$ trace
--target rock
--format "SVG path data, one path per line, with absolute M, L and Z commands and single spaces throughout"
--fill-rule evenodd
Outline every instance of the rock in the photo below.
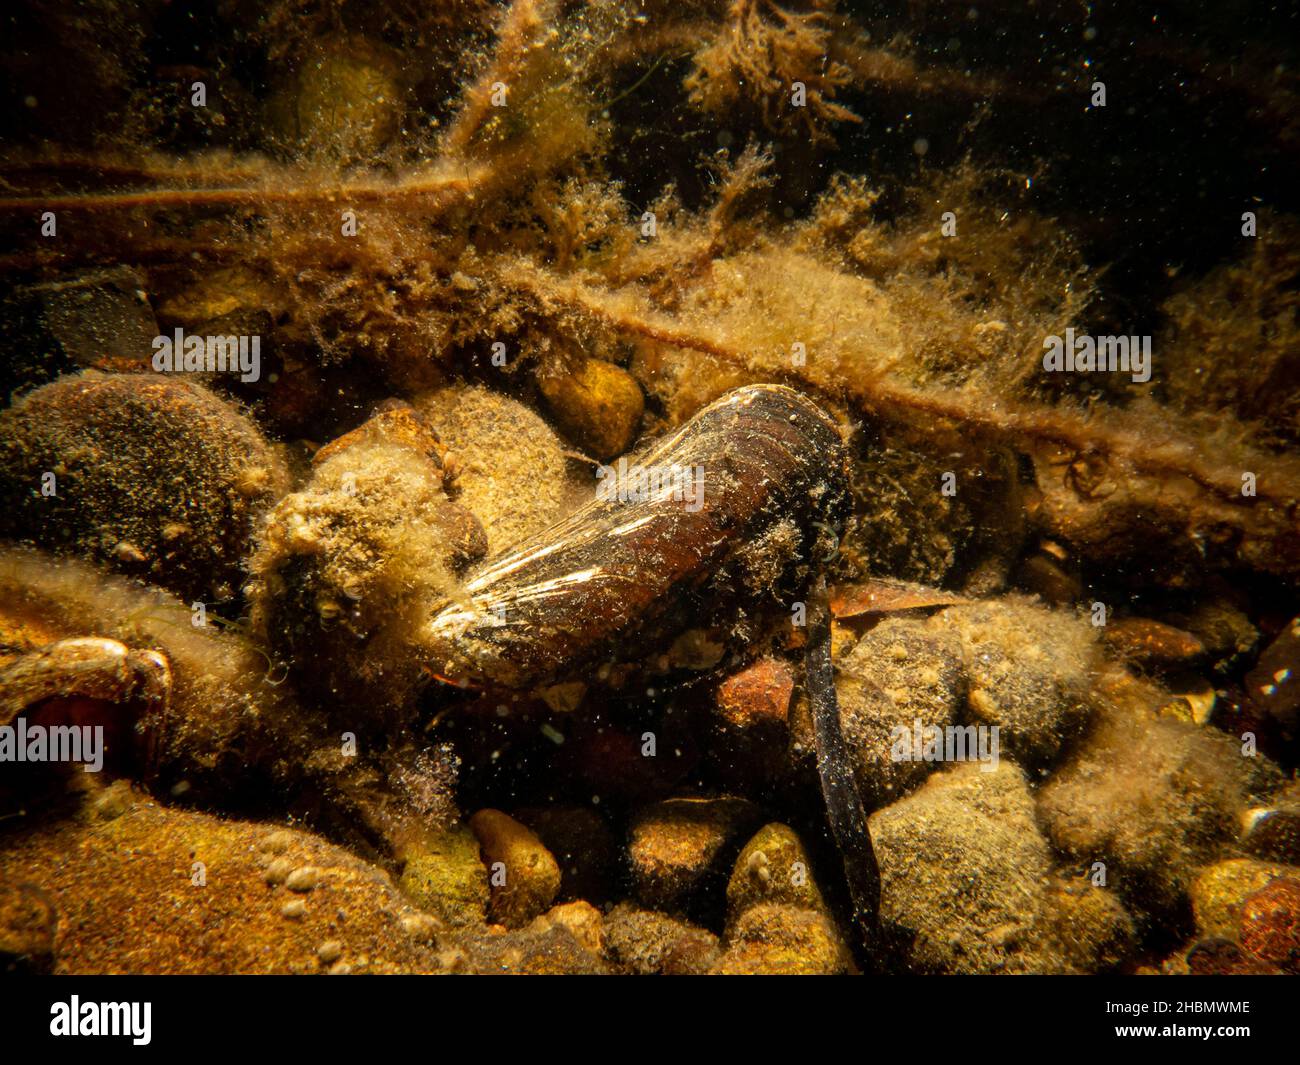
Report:
M 1288 876 L 1300 876 L 1300 869 L 1282 864 L 1239 858 L 1217 862 L 1202 869 L 1191 884 L 1190 894 L 1197 930 L 1202 939 L 1235 939 L 1239 930 L 1241 908 L 1247 898 L 1274 880 Z
M 191 601 L 213 602 L 232 599 L 245 580 L 245 562 L 253 536 L 269 506 L 287 489 L 286 467 L 252 422 L 207 389 L 183 378 L 151 374 L 105 374 L 91 371 L 60 379 L 30 393 L 0 415 L 0 534 L 95 559 L 131 576 L 145 578 Z M 133 551 L 117 550 L 125 542 Z
M 1292 798 L 1266 807 L 1258 807 L 1247 811 L 1243 816 L 1242 846 L 1247 852 L 1261 858 L 1300 866 L 1300 801 Z
M 518 401 L 481 387 L 454 386 L 422 394 L 412 401 L 451 452 L 458 501 L 476 515 L 486 532 L 490 554 L 498 554 L 527 537 L 542 531 L 564 515 L 568 497 L 582 491 L 588 499 L 593 489 L 572 476 L 559 439 L 541 417 Z
M 674 798 L 643 808 L 633 818 L 628 849 L 634 892 L 645 906 L 672 912 L 684 910 L 688 905 L 707 906 L 712 900 L 706 897 L 722 885 L 745 836 L 755 828 L 759 817 L 757 809 L 745 799 L 727 798 Z
M 306 893 L 314 890 L 320 882 L 320 870 L 310 866 L 301 866 L 292 870 L 284 879 L 284 885 L 288 890 L 298 893 Z
M 644 409 L 644 397 L 635 377 L 615 364 L 597 359 L 585 359 L 578 365 L 555 372 L 538 374 L 536 383 L 562 432 L 586 453 L 601 461 L 606 461 L 625 453 L 636 439 Z
M 448 971 L 487 975 L 605 975 L 612 969 L 602 956 L 593 952 L 561 921 L 540 921 L 520 930 L 502 931 L 497 927 L 490 933 L 463 937 L 459 948 L 454 954 L 449 952 L 443 967 Z
M 801 907 L 774 903 L 759 903 L 746 910 L 728 933 L 724 953 L 710 972 L 717 975 L 839 975 L 853 971 L 852 957 L 828 914 Z
M 1138 941 L 1137 931 L 1130 915 L 1114 892 L 1094 885 L 1089 877 L 1063 877 L 1058 874 L 1052 878 L 1047 899 L 1048 903 L 1039 932 L 1044 954 L 1056 957 L 1051 967 L 1058 972 L 1093 973 L 1114 970 L 1133 954 Z
M 1077 573 L 1078 565 L 1068 563 L 1068 553 L 1056 545 L 1052 545 L 1052 549 L 1041 549 L 1023 560 L 1016 572 L 1016 583 L 1024 589 L 1041 597 L 1044 601 L 1053 606 L 1068 606 L 1078 601 L 1083 591 L 1082 581 Z
M 434 954 L 405 933 L 402 921 L 415 913 L 384 871 L 309 833 L 182 811 L 141 799 L 113 821 L 83 816 L 39 821 L 10 832 L 0 856 L 0 882 L 30 884 L 60 915 L 54 938 L 54 972 L 68 974 L 312 973 L 320 970 L 320 946 L 334 940 L 357 973 L 430 972 L 436 965 Z M 267 838 L 277 834 L 290 837 L 284 853 L 297 867 L 317 870 L 317 886 L 307 895 L 292 896 L 287 886 L 268 887 L 265 876 Z M 202 863 L 204 877 L 196 879 L 195 862 Z M 285 906 L 299 904 L 286 919 Z
M 1039 789 L 1038 813 L 1055 847 L 1085 865 L 1100 861 L 1107 866 L 1108 883 L 1135 909 L 1165 915 L 1182 904 L 1198 868 L 1214 858 L 1221 846 L 1235 835 L 1240 815 L 1254 793 L 1266 793 L 1280 781 L 1277 770 L 1264 757 L 1243 758 L 1239 742 L 1217 732 L 1156 715 L 1154 709 L 1168 697 L 1158 687 L 1126 679 L 1098 686 L 1098 721 L 1070 759 Z
M 489 919 L 510 928 L 523 927 L 551 906 L 560 888 L 561 876 L 558 864 L 536 835 L 522 824 L 500 811 L 488 809 L 477 812 L 468 822 L 479 842 L 483 863 L 487 866 L 490 886 Z
M 763 827 L 745 846 L 736 861 L 727 889 L 728 928 L 732 926 L 750 907 L 762 903 L 777 903 L 820 911 L 826 910 L 824 901 L 812 877 L 809 858 L 797 834 L 784 824 L 773 823 Z
M 1250 896 L 1241 907 L 1240 944 L 1249 953 L 1264 962 L 1275 965 L 1289 973 L 1300 973 L 1300 880 L 1288 877 L 1275 880 Z
M 269 516 L 258 549 L 250 563 L 253 627 L 290 664 L 297 685 L 327 706 L 344 705 L 342 728 L 360 734 L 365 725 L 380 730 L 388 713 L 400 713 L 425 677 L 412 645 L 421 619 L 458 586 L 458 572 L 487 550 L 486 537 L 473 515 L 447 497 L 443 447 L 423 419 L 409 406 L 395 403 L 317 451 L 308 483 L 279 502 Z M 357 706 L 367 707 L 372 719 L 358 718 Z M 297 651 L 306 644 L 314 649 L 309 657 Z
M 1091 630 L 1071 614 L 1047 609 L 1013 597 L 973 605 L 948 607 L 931 619 L 930 626 L 937 631 L 952 631 L 961 639 L 968 680 L 966 719 L 973 723 L 998 727 L 1001 748 L 1029 768 L 1039 768 L 1054 761 L 1064 744 L 1079 732 L 1088 718 L 1087 697 L 1097 650 Z
M 638 909 L 629 903 L 620 903 L 604 918 L 604 938 L 607 955 L 614 964 L 634 974 L 697 975 L 707 972 L 717 959 L 719 950 L 717 937 L 703 928 L 657 912 Z
M 34 885 L 10 880 L 0 876 L 0 974 L 48 974 L 53 968 L 58 915 L 52 900 L 39 888 Z
M 872 809 L 889 803 L 923 781 L 938 765 L 920 758 L 901 758 L 895 743 L 901 728 L 911 737 L 916 727 L 942 729 L 954 723 L 964 689 L 961 641 L 952 633 L 930 630 L 924 622 L 903 618 L 887 618 L 864 636 L 837 669 L 836 682 L 842 730 L 853 757 L 857 783 Z
M 722 778 L 738 787 L 763 786 L 788 774 L 790 763 L 788 749 L 790 740 L 789 713 L 794 690 L 794 676 L 789 666 L 779 658 L 763 657 L 720 682 L 714 699 L 712 720 L 714 735 L 710 744 L 711 761 Z
M 317 955 L 322 964 L 326 966 L 332 966 L 341 958 L 344 952 L 344 944 L 335 938 L 324 942 L 317 949 Z
M 916 792 L 872 815 L 870 825 L 882 877 L 881 917 L 887 934 L 904 945 L 902 961 L 912 971 L 959 973 L 1042 973 L 1089 972 L 1112 965 L 1127 951 L 1133 928 L 1122 908 L 1102 890 L 1067 883 L 1053 877 L 1051 852 L 1036 823 L 1032 797 L 1020 769 L 1005 759 L 991 773 L 976 765 L 961 765 L 933 775 Z
M 577 901 L 554 907 L 533 920 L 528 931 L 541 933 L 553 926 L 559 926 L 568 930 L 584 949 L 595 955 L 604 954 L 603 916 L 600 911 L 589 903 L 582 901 Z
M 1101 631 L 1102 642 L 1112 655 L 1140 667 L 1159 670 L 1186 667 L 1202 657 L 1206 650 L 1204 644 L 1194 635 L 1171 625 L 1148 618 L 1126 617 L 1108 621 Z
M 419 852 L 409 857 L 400 879 L 400 886 L 416 905 L 436 915 L 452 926 L 483 924 L 489 895 L 487 873 L 480 858 L 479 844 L 474 834 L 466 826 L 457 826 L 434 834 L 422 844 Z
M 1244 612 L 1227 600 L 1221 598 L 1200 602 L 1189 613 L 1172 615 L 1169 621 L 1195 636 L 1203 645 L 1211 665 L 1220 672 L 1226 672 L 1236 667 L 1257 647 L 1260 633 Z
M 285 148 L 335 162 L 349 162 L 372 157 L 398 132 L 404 109 L 404 90 L 400 79 L 402 58 L 387 47 L 359 36 L 328 38 L 318 43 L 293 68 L 294 74 L 268 101 L 265 126 Z

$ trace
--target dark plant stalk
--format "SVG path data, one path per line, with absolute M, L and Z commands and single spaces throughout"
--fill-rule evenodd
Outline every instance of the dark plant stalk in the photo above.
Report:
M 853 908 L 853 920 L 859 932 L 862 960 L 867 971 L 878 971 L 880 959 L 880 930 L 879 925 L 880 875 L 870 835 L 865 807 L 854 779 L 849 752 L 841 728 L 834 680 L 830 635 L 830 612 L 824 575 L 818 575 L 808 600 L 808 638 L 805 654 L 806 685 L 812 713 L 818 774 L 832 836 L 840 852 Z

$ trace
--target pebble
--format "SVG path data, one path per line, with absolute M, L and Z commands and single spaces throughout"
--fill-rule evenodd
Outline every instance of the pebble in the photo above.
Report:
M 629 449 L 636 437 L 644 410 L 644 396 L 635 378 L 624 369 L 612 363 L 596 359 L 586 359 L 577 367 L 550 374 L 538 374 L 538 387 L 561 429 L 575 444 L 598 460 L 605 461 L 622 454 Z
M 771 823 L 759 830 L 744 847 L 736 861 L 727 889 L 728 927 L 734 925 L 749 908 L 760 903 L 779 903 L 821 911 L 825 909 L 824 901 L 811 873 L 811 864 L 802 842 L 794 830 L 783 824 Z
M 286 919 L 297 920 L 305 916 L 307 910 L 305 901 L 301 899 L 293 899 L 283 904 L 280 911 L 281 915 Z
M 291 891 L 302 893 L 310 892 L 319 885 L 320 871 L 312 866 L 301 866 L 292 870 L 285 879 L 285 886 Z
M 745 838 L 757 827 L 759 812 L 753 804 L 740 798 L 723 797 L 719 798 L 674 798 L 644 807 L 633 817 L 628 852 L 634 890 L 639 900 L 649 908 L 672 912 L 684 908 L 693 897 L 716 884 L 720 887 Z
M 285 883 L 290 874 L 295 871 L 295 864 L 287 858 L 276 858 L 269 864 L 264 874 L 266 883 L 271 886 L 275 886 Z
M 500 811 L 489 809 L 478 811 L 468 823 L 480 843 L 483 863 L 488 867 L 490 896 L 488 910 L 489 918 L 510 928 L 523 927 L 550 907 L 560 889 L 561 875 L 558 864 L 535 833 L 519 822 Z
M 1224 938 L 1235 939 L 1240 923 L 1241 909 L 1247 898 L 1273 881 L 1291 874 L 1300 877 L 1300 870 L 1281 864 L 1242 858 L 1236 858 L 1217 862 L 1202 869 L 1191 884 L 1190 895 L 1196 926 L 1200 937 L 1207 940 Z
M 1259 857 L 1300 866 L 1300 803 L 1292 802 L 1271 807 L 1261 807 L 1250 810 L 1243 818 L 1244 829 L 1240 843 L 1246 851 Z
M 1300 973 L 1300 880 L 1289 878 L 1277 879 L 1249 897 L 1242 907 L 1240 940 L 1244 949 L 1261 960 L 1275 965 L 1290 973 Z
M 317 949 L 317 955 L 321 962 L 329 967 L 342 956 L 344 948 L 342 942 L 337 940 L 330 940 L 322 943 Z

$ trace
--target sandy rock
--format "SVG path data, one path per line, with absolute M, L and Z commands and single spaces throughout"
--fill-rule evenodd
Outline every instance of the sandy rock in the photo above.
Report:
M 728 933 L 725 952 L 710 972 L 719 975 L 738 974 L 761 975 L 838 975 L 852 972 L 852 958 L 834 923 L 826 914 L 802 907 L 773 903 L 759 903 L 746 910 Z
M 614 964 L 634 974 L 701 974 L 707 972 L 717 959 L 719 950 L 717 937 L 703 928 L 658 912 L 639 909 L 629 903 L 621 903 L 605 916 L 603 931 L 607 955 Z
M 59 914 L 53 952 L 55 973 L 308 973 L 322 971 L 320 947 L 331 943 L 329 953 L 356 972 L 424 972 L 435 968 L 432 950 L 409 934 L 405 923 L 415 912 L 383 871 L 308 833 L 166 808 L 138 797 L 127 812 L 111 820 L 82 815 L 36 825 L 10 837 L 0 857 L 0 884 L 32 884 Z M 308 894 L 293 895 L 287 885 L 267 885 L 264 868 L 279 855 L 267 845 L 273 837 L 290 840 L 282 853 L 298 867 L 315 870 L 315 885 Z M 287 920 L 281 911 L 288 901 L 303 903 L 299 917 Z
M 517 542 L 545 529 L 564 514 L 568 499 L 579 491 L 579 478 L 571 474 L 561 441 L 541 417 L 518 401 L 481 387 L 453 386 L 418 395 L 413 404 L 428 419 L 449 449 L 454 464 L 457 501 L 474 513 L 487 533 L 489 554 L 499 554 Z M 589 481 L 582 486 L 588 493 L 594 491 Z
M 527 928 L 533 932 L 544 932 L 553 926 L 559 926 L 568 930 L 584 949 L 597 956 L 604 952 L 603 914 L 589 903 L 580 900 L 556 906 L 535 918 Z

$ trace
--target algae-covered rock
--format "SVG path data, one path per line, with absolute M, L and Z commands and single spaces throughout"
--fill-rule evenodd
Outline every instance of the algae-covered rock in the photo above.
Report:
M 1182 902 L 1197 872 L 1236 834 L 1242 813 L 1254 794 L 1266 792 L 1280 783 L 1278 770 L 1261 755 L 1247 757 L 1238 739 L 1154 713 L 1165 694 L 1153 686 L 1126 681 L 1098 691 L 1101 704 L 1095 725 L 1072 756 L 1045 784 L 1038 795 L 1038 812 L 1054 846 L 1083 864 L 1106 863 L 1108 883 L 1133 907 L 1153 914 L 1165 913 Z
M 485 535 L 473 516 L 446 496 L 443 448 L 425 422 L 409 406 L 394 404 L 317 452 L 308 484 L 282 500 L 270 515 L 251 565 L 254 627 L 289 664 L 299 685 L 351 716 L 344 722 L 355 731 L 382 712 L 398 712 L 423 676 L 410 645 L 416 628 L 457 585 L 457 571 L 486 550 Z M 357 706 L 367 706 L 367 713 L 357 717 Z
M 727 889 L 728 925 L 733 924 L 749 908 L 760 903 L 777 903 L 823 911 L 826 905 L 812 876 L 809 858 L 798 835 L 786 825 L 774 823 L 765 826 L 746 844 L 736 861 Z
M 287 147 L 325 158 L 346 162 L 370 156 L 383 147 L 399 130 L 405 103 L 400 57 L 379 43 L 355 36 L 327 38 L 314 46 L 297 65 L 294 75 L 271 97 L 266 110 L 266 124 L 274 139 Z
M 415 904 L 455 926 L 477 925 L 485 922 L 489 893 L 487 872 L 481 860 L 478 840 L 467 826 L 454 826 L 430 836 L 418 852 L 409 856 L 399 882 L 400 887 Z
M 916 792 L 872 815 L 870 825 L 881 871 L 881 916 L 888 935 L 904 944 L 902 962 L 913 971 L 955 973 L 1054 973 L 1092 971 L 1113 964 L 1125 953 L 1133 928 L 1119 903 L 1104 893 L 1073 892 L 1053 876 L 1052 854 L 1036 823 L 1032 796 L 1020 769 L 1004 759 L 993 771 L 967 764 L 932 775 Z
M 935 630 L 955 633 L 961 642 L 967 673 L 966 717 L 976 724 L 998 727 L 1001 747 L 1028 768 L 1038 768 L 1053 761 L 1064 745 L 1077 734 L 1089 716 L 1087 697 L 1097 656 L 1092 629 L 1071 614 L 1050 610 L 1020 599 L 1006 597 L 999 600 L 946 608 L 929 623 Z
M 522 824 L 500 811 L 488 809 L 475 813 L 468 823 L 478 839 L 483 862 L 487 866 L 490 886 L 489 918 L 512 929 L 522 927 L 550 907 L 559 890 L 561 879 L 560 867 L 536 834 Z
M 89 371 L 60 379 L 30 393 L 0 415 L 0 535 L 91 558 L 131 576 L 146 578 L 188 599 L 212 604 L 233 598 L 243 582 L 244 559 L 257 526 L 268 508 L 289 486 L 284 464 L 251 421 L 207 389 L 183 378 L 149 374 L 105 374 Z
M 585 359 L 575 366 L 537 374 L 538 387 L 561 430 L 584 452 L 601 461 L 609 460 L 627 451 L 635 440 L 644 410 L 644 397 L 637 381 L 630 373 L 615 364 L 597 359 Z
M 954 723 L 964 689 L 961 643 L 953 633 L 928 629 L 922 621 L 890 617 L 866 634 L 837 668 L 836 682 L 842 730 L 853 756 L 855 775 L 864 794 L 874 796 L 873 806 L 887 804 L 918 785 L 937 765 L 918 757 L 900 758 L 897 729 L 914 736 L 916 729 L 943 729 Z
M 753 830 L 760 815 L 754 804 L 740 798 L 674 798 L 643 808 L 633 818 L 628 851 L 635 893 L 645 906 L 671 912 L 681 910 L 691 903 L 704 904 L 696 896 L 721 886 L 746 835 Z
M 603 929 L 606 954 L 613 963 L 631 974 L 698 975 L 707 972 L 718 958 L 719 948 L 717 937 L 704 928 L 658 912 L 640 909 L 629 903 L 620 903 L 605 916 Z

